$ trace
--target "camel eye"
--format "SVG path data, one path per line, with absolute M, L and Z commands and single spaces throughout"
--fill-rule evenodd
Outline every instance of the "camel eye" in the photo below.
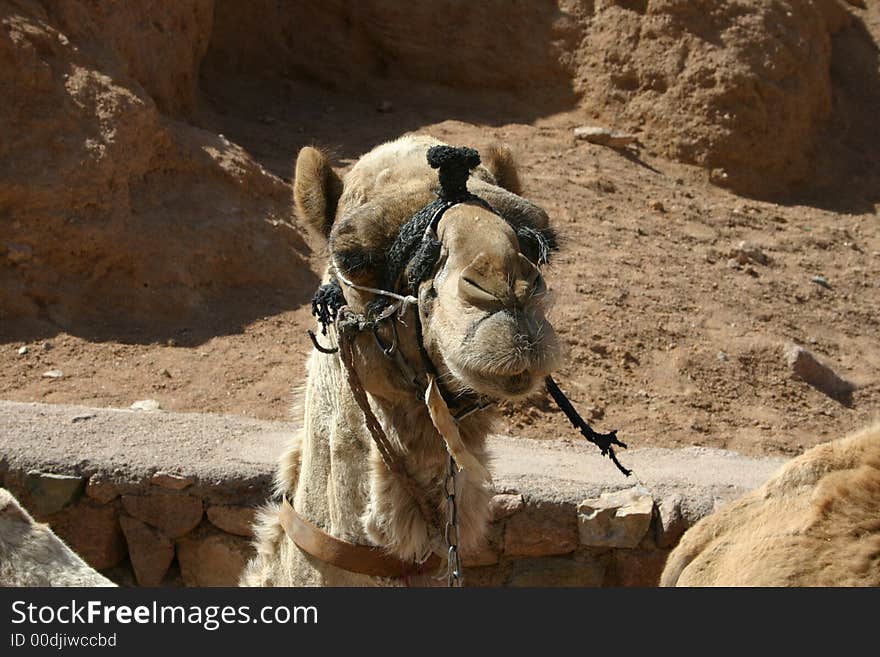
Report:
M 516 233 L 521 253 L 533 263 L 539 266 L 548 263 L 550 252 L 557 249 L 557 245 L 555 233 L 550 229 L 536 229 L 531 226 L 524 224 L 516 228 Z
M 545 294 L 547 290 L 546 284 L 543 276 L 539 275 L 533 283 L 531 292 L 533 296 L 539 296 Z

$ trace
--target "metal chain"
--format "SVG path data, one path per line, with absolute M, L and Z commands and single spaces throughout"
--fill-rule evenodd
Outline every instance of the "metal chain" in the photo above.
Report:
M 462 570 L 460 556 L 458 551 L 459 535 L 459 526 L 456 499 L 456 477 L 457 465 L 450 453 L 447 460 L 447 469 L 445 481 L 445 489 L 447 501 L 447 519 L 445 529 L 445 541 L 448 547 L 447 582 L 447 587 L 462 587 Z

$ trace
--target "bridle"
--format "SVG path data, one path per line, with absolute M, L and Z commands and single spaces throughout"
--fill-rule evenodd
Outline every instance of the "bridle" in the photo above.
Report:
M 386 467 L 394 474 L 415 501 L 427 527 L 441 533 L 447 548 L 447 586 L 460 586 L 462 582 L 461 562 L 458 550 L 458 512 L 456 502 L 456 474 L 463 469 L 478 479 L 488 480 L 488 472 L 467 450 L 458 431 L 458 424 L 466 417 L 495 404 L 495 400 L 473 395 L 462 404 L 450 401 L 450 395 L 444 392 L 438 380 L 437 370 L 426 349 L 422 333 L 422 316 L 426 311 L 421 300 L 421 286 L 436 275 L 441 246 L 437 233 L 438 224 L 447 210 L 461 203 L 475 203 L 502 217 L 489 203 L 468 191 L 467 182 L 471 170 L 481 163 L 476 150 L 442 145 L 430 148 L 427 153 L 428 164 L 439 171 L 440 190 L 437 198 L 419 210 L 404 224 L 389 251 L 390 264 L 379 288 L 357 284 L 331 260 L 330 281 L 319 288 L 312 301 L 312 311 L 326 337 L 330 324 L 336 328 L 337 347 L 323 347 L 312 330 L 308 333 L 316 349 L 323 354 L 339 354 L 353 396 L 364 416 L 366 426 Z M 422 395 L 435 428 L 445 443 L 447 458 L 444 488 L 447 505 L 446 519 L 442 520 L 420 486 L 408 472 L 403 458 L 395 449 L 373 411 L 354 362 L 354 341 L 362 332 L 370 332 L 382 354 L 393 362 L 412 389 Z M 546 376 L 547 389 L 574 426 L 590 441 L 598 445 L 626 476 L 631 473 L 617 461 L 612 445 L 627 447 L 616 438 L 616 430 L 606 434 L 595 433 L 580 416 L 551 377 Z M 420 355 L 420 367 L 413 367 L 399 350 L 397 327 L 412 306 L 415 310 L 416 341 Z M 356 312 L 348 304 L 340 282 L 349 288 L 374 295 L 363 312 Z M 382 325 L 390 326 L 391 344 L 384 343 L 378 333 Z M 402 287 L 416 294 L 402 294 L 391 290 Z

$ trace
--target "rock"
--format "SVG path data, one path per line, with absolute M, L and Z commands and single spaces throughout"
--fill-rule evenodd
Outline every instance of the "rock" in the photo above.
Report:
M 604 493 L 598 498 L 585 500 L 577 506 L 577 515 L 580 541 L 583 545 L 600 547 L 631 548 L 638 546 L 650 527 L 654 504 L 652 496 L 641 486 L 610 493 Z
M 599 177 L 589 181 L 586 185 L 588 187 L 599 193 L 612 194 L 616 192 L 617 188 L 613 181 L 607 178 Z
M 802 380 L 832 398 L 847 404 L 856 386 L 838 375 L 828 366 L 817 360 L 813 354 L 803 347 L 793 344 L 787 344 L 784 349 L 785 357 L 793 378 Z
M 82 477 L 64 475 L 34 471 L 29 471 L 25 477 L 24 484 L 27 492 L 28 510 L 39 520 L 57 512 L 76 501 L 83 493 L 85 482 Z
M 594 405 L 590 405 L 583 410 L 585 414 L 589 420 L 596 421 L 600 420 L 604 418 L 605 414 L 604 408 L 600 406 Z
M 44 372 L 42 375 L 43 378 L 47 378 L 54 379 L 62 378 L 64 375 L 61 370 L 54 369 Z
M 118 510 L 115 505 L 99 503 L 90 499 L 83 499 L 75 505 L 69 506 L 47 519 L 50 526 L 68 545 L 80 557 L 97 570 L 103 570 L 118 565 L 126 555 L 127 551 L 123 534 L 118 521 Z
M 670 548 L 676 545 L 687 527 L 687 523 L 683 516 L 681 508 L 682 498 L 678 494 L 662 499 L 658 505 L 658 519 L 655 538 L 657 547 L 662 548 Z
M 497 494 L 491 498 L 489 504 L 491 521 L 497 522 L 513 515 L 523 508 L 524 504 L 523 498 L 521 494 Z
M 168 538 L 139 520 L 126 516 L 121 516 L 119 521 L 126 540 L 129 555 L 138 584 L 142 586 L 158 586 L 162 581 L 175 555 L 174 545 Z
M 727 256 L 731 259 L 736 260 L 739 265 L 747 265 L 751 263 L 767 266 L 771 263 L 771 259 L 758 247 L 746 241 L 742 241 L 736 248 L 731 249 Z
M 607 346 L 599 342 L 594 342 L 589 345 L 590 351 L 600 356 L 605 357 L 610 353 Z
M 86 413 L 84 414 L 78 414 L 72 417 L 70 421 L 72 425 L 73 424 L 86 421 L 93 419 L 98 416 L 94 413 Z
M 6 257 L 14 264 L 19 264 L 31 260 L 32 256 L 32 250 L 30 246 L 25 244 L 19 244 L 9 243 L 7 247 Z
M 626 549 L 626 550 L 613 550 L 613 572 L 607 575 L 606 586 L 623 587 L 657 587 L 670 550 L 660 550 Z
M 709 173 L 709 180 L 713 183 L 719 185 L 724 185 L 729 182 L 730 176 L 726 170 L 722 168 L 712 168 Z
M 504 556 L 543 556 L 567 554 L 575 550 L 578 546 L 577 519 L 573 509 L 568 505 L 543 501 L 536 504 L 528 503 L 523 510 L 510 517 L 505 525 L 504 546 Z
M 519 559 L 514 561 L 505 585 L 512 587 L 597 587 L 603 585 L 606 570 L 605 566 L 601 560 L 591 555 L 578 555 L 574 557 L 548 557 L 537 559 Z
M 157 470 L 150 478 L 150 483 L 171 490 L 182 490 L 193 484 L 193 478 Z
M 596 126 L 582 126 L 574 129 L 574 134 L 575 138 L 599 145 L 606 146 L 617 149 L 626 147 L 637 142 L 637 137 L 634 135 L 612 131 L 608 129 Z
M 649 201 L 649 208 L 654 211 L 661 213 L 665 213 L 666 211 L 665 205 L 661 201 L 657 200 Z
M 482 567 L 469 567 L 463 564 L 465 586 L 469 588 L 499 588 L 504 586 L 508 573 L 502 568 L 492 566 Z M 439 584 L 445 585 L 445 580 L 441 580 Z
M 823 287 L 827 289 L 831 289 L 831 286 L 827 280 L 821 276 L 817 275 L 812 277 L 811 277 L 810 281 Z
M 228 506 L 218 505 L 207 508 L 207 516 L 210 522 L 216 527 L 226 532 L 237 535 L 247 537 L 253 537 L 252 525 L 255 519 L 256 509 L 250 507 Z
M 177 541 L 177 553 L 182 577 L 187 586 L 210 587 L 237 586 L 242 570 L 254 552 L 250 542 L 244 539 L 204 528 Z
M 461 550 L 461 560 L 464 568 L 495 565 L 499 562 L 503 539 L 503 533 L 501 525 L 490 525 L 486 539 L 479 545 L 469 549 L 465 548 Z
M 91 498 L 102 504 L 106 504 L 120 496 L 120 492 L 116 484 L 101 474 L 95 474 L 90 477 L 85 488 L 85 494 Z
M 79 46 L 93 39 L 102 44 L 102 50 L 120 69 L 116 76 L 122 82 L 136 81 L 153 100 L 162 112 L 175 116 L 185 116 L 196 107 L 199 66 L 208 44 L 213 10 L 212 4 L 207 0 L 191 0 L 183 3 L 166 0 L 153 0 L 147 4 L 128 3 L 112 8 L 101 3 L 88 4 L 84 7 L 68 7 L 66 11 L 49 12 L 66 39 Z
M 28 347 L 26 346 L 21 346 L 17 351 L 18 355 L 22 356 L 27 354 L 28 352 Z
M 158 401 L 150 399 L 136 401 L 130 405 L 131 410 L 151 411 L 155 411 L 160 410 L 160 405 Z
M 148 495 L 122 495 L 122 502 L 125 509 L 130 515 L 160 530 L 169 538 L 178 538 L 189 532 L 199 524 L 203 515 L 203 508 L 201 499 L 188 495 L 178 495 L 160 492 L 152 492 Z
M 693 430 L 702 433 L 709 433 L 709 427 L 705 424 L 698 418 L 695 418 L 691 420 L 689 427 Z
M 631 365 L 639 365 L 640 363 L 639 359 L 635 356 L 628 350 L 625 350 L 622 355 L 621 362 L 627 366 Z M 604 416 L 604 409 L 603 411 L 603 418 Z

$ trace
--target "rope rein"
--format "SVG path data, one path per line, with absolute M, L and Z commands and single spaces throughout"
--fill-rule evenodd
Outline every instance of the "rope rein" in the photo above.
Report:
M 621 465 L 617 458 L 612 445 L 616 445 L 626 449 L 627 445 L 617 438 L 617 429 L 605 434 L 596 433 L 578 413 L 570 401 L 561 390 L 553 378 L 548 375 L 545 380 L 547 388 L 552 397 L 574 427 L 579 430 L 586 439 L 599 447 L 602 454 L 608 456 L 620 471 L 628 478 L 633 472 Z
M 409 295 L 401 295 L 390 291 L 356 284 L 347 279 L 338 268 L 334 266 L 335 277 L 340 280 L 348 286 L 358 290 L 363 291 L 382 296 L 395 299 L 399 302 L 400 311 L 403 313 L 409 305 L 418 305 L 418 300 L 415 296 Z
M 428 502 L 424 493 L 407 470 L 401 456 L 397 453 L 379 421 L 371 409 L 367 395 L 355 367 L 353 353 L 353 337 L 347 329 L 339 331 L 340 356 L 345 368 L 349 386 L 356 401 L 364 416 L 365 423 L 387 468 L 399 477 L 400 481 L 416 502 L 425 521 L 437 530 L 442 526 L 437 512 Z M 356 326 L 356 323 L 349 323 L 348 326 Z

